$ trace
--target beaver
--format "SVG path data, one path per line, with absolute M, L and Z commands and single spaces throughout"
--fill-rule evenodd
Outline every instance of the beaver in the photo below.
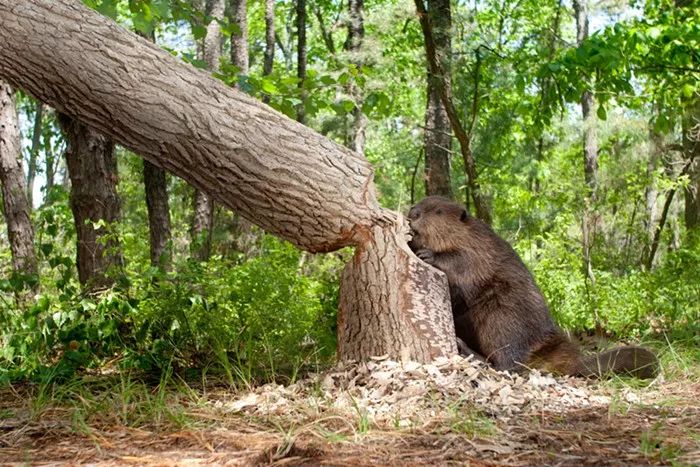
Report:
M 462 206 L 443 197 L 429 196 L 412 207 L 408 214 L 412 237 L 409 245 L 418 257 L 445 273 L 448 280 L 457 340 L 462 353 L 476 353 L 498 370 L 520 371 L 529 368 L 538 368 L 552 373 L 586 377 L 600 377 L 610 373 L 627 374 L 642 378 L 653 378 L 658 370 L 658 358 L 646 348 L 635 346 L 624 346 L 594 356 L 584 357 L 579 349 L 554 322 L 545 300 L 532 275 L 514 249 L 485 223 L 471 216 Z

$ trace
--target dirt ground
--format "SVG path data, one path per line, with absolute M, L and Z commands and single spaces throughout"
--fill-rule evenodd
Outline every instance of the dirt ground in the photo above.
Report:
M 243 413 L 230 413 L 219 410 L 221 395 L 208 393 L 196 404 L 180 402 L 187 417 L 185 422 L 165 419 L 160 422 L 146 420 L 128 425 L 119 423 L 118 417 L 103 408 L 87 416 L 74 405 L 47 404 L 37 407 L 37 396 L 30 387 L 0 388 L 0 465 L 136 465 L 140 466 L 207 465 L 340 465 L 347 466 L 392 465 L 597 465 L 700 465 L 700 383 L 676 383 L 653 389 L 664 396 L 662 401 L 649 405 L 610 404 L 606 407 L 593 407 L 519 414 L 505 422 L 495 418 L 492 427 L 484 432 L 464 427 L 439 417 L 425 419 L 420 426 L 388 429 L 368 424 L 362 430 L 345 416 L 329 414 L 305 420 L 294 417 L 259 417 Z

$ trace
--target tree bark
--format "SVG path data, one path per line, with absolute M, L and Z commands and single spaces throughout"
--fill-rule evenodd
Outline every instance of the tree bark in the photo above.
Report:
M 20 136 L 18 118 L 13 89 L 4 81 L 0 80 L 0 183 L 2 187 L 3 210 L 6 223 L 12 257 L 12 264 L 15 272 L 27 275 L 36 275 L 38 271 L 36 257 L 34 249 L 34 232 L 31 222 L 29 202 L 26 195 L 27 189 L 22 164 Z
M 377 282 L 342 283 L 344 297 L 362 297 L 368 289 L 376 296 L 385 298 L 372 308 L 377 314 L 404 317 L 390 326 L 413 323 L 415 330 L 377 328 L 367 303 L 344 299 L 339 318 L 342 329 L 361 329 L 360 333 L 340 333 L 340 358 L 367 358 L 380 346 L 392 350 L 389 356 L 400 357 L 396 346 L 383 343 L 389 331 L 401 341 L 411 331 L 433 339 L 428 350 L 425 343 L 398 341 L 416 360 L 427 361 L 439 354 L 454 354 L 454 333 L 446 329 L 451 317 L 444 281 L 426 282 L 425 265 L 409 252 L 405 239 L 407 231 L 401 217 L 378 206 L 371 167 L 366 159 L 200 71 L 179 61 L 171 54 L 125 30 L 76 1 L 60 0 L 0 0 L 0 74 L 46 103 L 106 134 L 151 162 L 173 172 L 263 228 L 311 252 L 329 251 L 351 245 L 372 253 L 351 264 L 348 270 L 373 268 Z M 401 250 L 409 258 L 401 261 L 390 258 Z
M 425 185 L 426 195 L 438 195 L 452 198 L 450 163 L 452 135 L 447 111 L 440 98 L 440 76 L 435 76 L 427 65 L 427 96 L 424 137 L 425 155 Z M 429 20 L 433 28 L 436 58 L 441 64 L 444 71 L 445 86 L 451 86 L 451 13 L 450 0 L 428 0 L 428 12 Z
M 457 353 L 454 325 L 446 276 L 436 269 L 417 259 L 403 241 L 397 241 L 396 233 L 376 227 L 372 229 L 371 240 L 357 248 L 353 259 L 345 268 L 341 282 L 338 329 L 338 353 L 344 360 L 358 360 L 370 355 L 384 355 L 395 356 L 403 360 L 429 361 L 439 356 L 450 355 Z M 425 290 L 441 290 L 442 294 L 418 294 L 400 277 L 407 273 L 417 280 Z M 403 286 L 384 288 L 379 284 L 398 284 Z M 366 339 L 367 333 L 380 338 Z
M 151 265 L 165 271 L 169 271 L 172 263 L 171 230 L 171 222 L 169 208 L 169 201 L 167 189 L 167 179 L 165 171 L 161 168 L 145 160 L 144 161 L 143 171 L 145 192 L 149 223 L 149 240 Z
M 120 201 L 116 190 L 117 178 L 117 164 L 112 139 L 66 115 L 59 115 L 59 123 L 65 135 L 67 144 L 65 155 L 71 181 L 70 204 L 74 219 L 77 237 L 77 267 L 80 284 L 87 290 L 97 290 L 112 286 L 123 264 L 120 246 L 113 228 L 120 218 Z
M 306 77 L 307 61 L 306 38 L 306 21 L 307 17 L 306 6 L 306 0 L 296 0 L 296 17 L 297 39 L 297 77 L 299 81 L 298 85 L 300 92 L 301 103 L 297 107 L 297 121 L 304 124 L 306 120 L 305 104 L 307 97 L 307 92 L 304 88 Z
M 585 90 L 581 98 L 581 105 L 583 121 L 583 155 L 584 177 L 587 189 L 584 204 L 584 209 L 582 223 L 582 251 L 584 272 L 591 284 L 595 284 L 595 276 L 593 270 L 591 256 L 592 245 L 596 227 L 596 218 L 595 205 L 597 198 L 598 146 L 595 111 L 596 105 L 595 98 L 591 90 Z M 574 0 L 573 4 L 576 23 L 577 39 L 577 44 L 581 45 L 589 36 L 589 24 L 587 0 Z
M 42 127 L 44 106 L 42 102 L 37 101 L 36 106 L 36 110 L 32 135 L 32 143 L 30 151 L 27 172 L 27 200 L 30 209 L 33 209 L 33 199 L 34 183 L 36 175 L 38 154 L 42 131 Z
M 415 0 L 417 12 L 423 33 L 428 65 L 439 89 L 440 98 L 447 112 L 451 127 L 459 143 L 462 156 L 464 162 L 466 177 L 470 195 L 474 203 L 477 217 L 487 223 L 491 224 L 491 215 L 487 201 L 482 192 L 478 177 L 471 147 L 471 141 L 472 135 L 466 131 L 461 122 L 453 101 L 450 82 L 446 80 L 446 74 L 438 60 L 432 25 L 423 0 Z M 474 94 L 473 103 L 478 103 L 478 94 Z M 476 115 L 472 114 L 472 129 Z M 471 105 L 473 110 L 475 106 Z
M 150 262 L 153 267 L 157 267 L 164 271 L 169 271 L 172 264 L 172 246 L 171 221 L 169 207 L 169 199 L 167 189 L 167 176 L 164 170 L 148 161 L 143 160 L 143 169 L 144 186 L 149 224 L 149 240 Z M 155 33 L 147 35 L 139 34 L 155 44 Z

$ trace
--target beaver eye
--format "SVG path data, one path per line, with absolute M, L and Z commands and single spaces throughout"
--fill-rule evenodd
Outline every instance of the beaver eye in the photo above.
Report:
M 441 208 L 437 208 L 435 211 L 435 214 L 439 215 L 442 214 L 442 210 Z

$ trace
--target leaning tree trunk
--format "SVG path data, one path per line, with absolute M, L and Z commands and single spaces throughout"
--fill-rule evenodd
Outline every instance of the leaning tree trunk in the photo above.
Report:
M 30 217 L 30 211 L 22 163 L 19 127 L 13 89 L 5 82 L 0 79 L 0 185 L 2 185 L 3 210 L 7 228 L 12 257 L 13 268 L 15 272 L 28 275 L 37 275 L 37 263 L 34 248 L 34 233 Z
M 377 203 L 372 169 L 367 160 L 204 73 L 179 61 L 167 52 L 125 30 L 76 1 L 62 0 L 0 0 L 0 74 L 41 100 L 107 134 L 146 159 L 178 175 L 264 229 L 310 252 L 330 251 L 349 245 L 358 246 L 354 259 L 347 265 L 341 287 L 339 358 L 366 358 L 379 352 L 392 356 L 426 361 L 440 355 L 455 354 L 456 348 L 445 276 L 420 262 L 408 249 L 405 237 L 408 230 L 401 216 L 381 208 Z
M 123 262 L 119 246 L 113 228 L 120 217 L 120 201 L 116 190 L 117 176 L 117 162 L 114 150 L 114 144 L 110 138 L 72 118 L 65 115 L 59 115 L 59 123 L 65 135 L 67 144 L 65 153 L 69 176 L 71 181 L 70 204 L 74 219 L 77 237 L 77 265 L 79 280 L 82 286 L 88 290 L 96 290 L 111 286 Z

